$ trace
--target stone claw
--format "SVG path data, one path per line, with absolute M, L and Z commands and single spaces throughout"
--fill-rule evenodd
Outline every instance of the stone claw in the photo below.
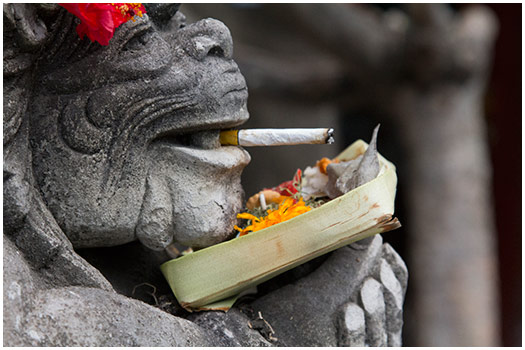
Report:
M 389 244 L 385 243 L 381 247 L 381 253 L 377 260 L 375 267 L 370 270 L 370 276 L 365 278 L 360 288 L 358 296 L 342 306 L 338 318 L 338 346 L 401 346 L 402 342 L 403 310 L 403 303 L 407 285 L 408 273 L 405 263 Z M 352 249 L 362 250 L 370 245 L 371 241 L 357 247 L 351 246 Z

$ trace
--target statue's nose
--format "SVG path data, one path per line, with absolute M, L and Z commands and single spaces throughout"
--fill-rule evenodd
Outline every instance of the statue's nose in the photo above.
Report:
M 185 42 L 184 49 L 189 55 L 199 60 L 203 60 L 208 56 L 216 56 L 231 59 L 233 54 L 233 41 L 229 29 L 220 21 L 213 19 L 203 19 L 180 30 Z

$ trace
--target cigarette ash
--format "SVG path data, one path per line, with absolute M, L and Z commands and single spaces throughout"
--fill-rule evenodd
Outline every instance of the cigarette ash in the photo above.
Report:
M 334 129 L 330 128 L 327 133 L 326 144 L 333 144 L 335 142 L 334 135 Z

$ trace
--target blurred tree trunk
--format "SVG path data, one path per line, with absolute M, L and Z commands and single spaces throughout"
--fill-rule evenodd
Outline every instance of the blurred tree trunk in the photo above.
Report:
M 196 5 L 181 8 L 196 17 L 211 16 L 225 21 L 232 31 L 235 45 L 235 57 L 247 79 L 250 92 L 251 126 L 289 127 L 324 126 L 321 121 L 333 121 L 338 109 L 388 118 L 390 125 L 403 141 L 406 159 L 398 164 L 409 176 L 400 180 L 405 187 L 408 211 L 407 218 L 399 217 L 408 227 L 410 281 L 405 316 L 408 345 L 443 346 L 491 346 L 499 344 L 499 316 L 496 267 L 496 248 L 491 199 L 491 175 L 482 101 L 497 27 L 494 16 L 486 7 L 466 6 L 457 13 L 445 4 L 413 4 L 386 10 L 368 5 L 328 4 L 290 4 L 237 8 L 226 5 L 211 5 L 205 9 Z M 250 174 L 259 185 L 262 179 L 271 178 L 273 184 L 290 178 L 296 168 L 312 162 L 321 150 L 302 151 L 296 148 L 280 150 L 277 156 L 269 150 L 253 156 L 253 162 L 259 164 Z M 353 123 L 343 119 L 340 123 Z
M 490 192 L 491 186 L 487 147 L 484 125 L 480 108 L 482 104 L 482 88 L 479 84 L 473 83 L 463 87 L 451 86 L 441 86 L 437 90 L 425 93 L 416 90 L 401 92 L 397 113 L 405 120 L 401 125 L 406 145 L 410 178 L 406 181 L 408 194 L 411 273 L 414 295 L 407 314 L 412 316 L 412 320 L 406 320 L 418 345 L 439 346 L 492 346 L 498 344 L 498 313 L 496 289 L 497 280 L 496 267 L 496 243 L 494 238 Z
M 400 124 L 401 139 L 405 141 L 409 176 L 407 183 L 409 215 L 409 245 L 414 296 L 408 312 L 414 318 L 406 322 L 413 328 L 416 344 L 432 346 L 490 346 L 499 345 L 497 277 L 497 248 L 494 230 L 491 190 L 491 172 L 483 106 L 483 100 L 496 26 L 491 14 L 483 8 L 471 8 L 454 18 L 436 24 L 440 9 L 430 6 L 426 9 L 417 8 L 412 13 L 413 18 L 420 15 L 422 32 L 428 31 L 421 49 L 433 55 L 418 63 L 421 70 L 410 83 L 393 89 L 391 104 L 391 114 Z

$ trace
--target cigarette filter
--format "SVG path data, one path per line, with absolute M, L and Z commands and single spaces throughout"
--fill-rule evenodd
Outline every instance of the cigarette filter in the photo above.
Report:
M 222 131 L 220 134 L 220 141 L 222 145 L 257 146 L 274 146 L 287 145 L 310 144 L 330 144 L 334 142 L 332 128 L 291 128 L 287 129 L 255 129 L 233 130 Z

